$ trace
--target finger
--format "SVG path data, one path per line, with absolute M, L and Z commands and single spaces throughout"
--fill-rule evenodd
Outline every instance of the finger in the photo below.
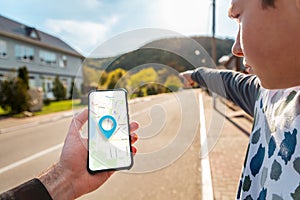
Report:
M 136 147 L 133 146 L 131 147 L 133 155 L 134 155 L 138 152 L 137 151 Z
M 194 86 L 194 82 L 190 80 L 185 79 L 184 82 L 184 86 L 187 87 Z
M 131 133 L 139 128 L 139 126 L 138 122 L 134 121 L 130 123 L 130 131 Z
M 131 144 L 134 144 L 138 139 L 138 135 L 135 133 L 131 133 L 130 137 L 131 135 Z
M 84 109 L 81 113 L 77 114 L 73 119 L 73 124 L 74 122 L 77 129 L 82 129 L 80 128 L 84 125 L 88 118 L 88 109 Z
M 185 73 L 180 73 L 179 75 L 181 79 L 181 80 L 183 83 L 184 87 L 187 87 L 188 85 L 188 81 L 184 74 Z
M 184 88 L 185 87 L 187 87 L 194 86 L 195 82 L 192 80 L 191 76 L 193 72 L 194 71 L 189 70 L 184 72 L 183 72 L 178 75 L 183 79 Z
M 184 87 L 189 87 L 190 86 L 188 81 L 185 79 L 184 82 Z

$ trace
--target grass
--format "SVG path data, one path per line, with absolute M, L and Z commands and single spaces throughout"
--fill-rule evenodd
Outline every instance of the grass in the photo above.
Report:
M 3 107 L 0 107 L 0 116 L 4 116 L 9 114 L 9 111 L 6 111 L 1 108 Z
M 81 104 L 80 105 L 80 100 L 65 100 L 63 101 L 51 102 L 50 105 L 44 106 L 43 105 L 42 111 L 34 112 L 34 115 L 41 115 L 46 114 L 63 111 L 70 110 L 72 110 L 74 108 L 82 108 L 86 106 Z
M 77 100 L 71 100 L 55 101 L 46 106 L 46 105 L 43 106 L 42 111 L 35 112 L 32 114 L 36 116 L 39 115 L 49 114 L 51 113 L 70 110 L 77 108 L 82 108 L 86 106 L 87 105 L 84 105 L 80 104 L 80 100 L 79 99 Z M 9 116 L 9 111 L 7 111 L 3 110 L 0 106 L 0 116 Z M 15 114 L 10 117 L 21 118 L 25 116 L 22 114 Z

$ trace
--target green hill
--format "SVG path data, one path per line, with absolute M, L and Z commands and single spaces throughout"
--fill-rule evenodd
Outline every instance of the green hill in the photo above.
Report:
M 193 37 L 191 38 L 172 38 L 156 40 L 145 45 L 136 50 L 126 53 L 117 57 L 103 58 L 86 58 L 83 65 L 84 79 L 86 84 L 97 83 L 99 75 L 104 71 L 109 72 L 119 68 L 123 69 L 132 74 L 136 73 L 145 68 L 151 67 L 158 71 L 163 70 L 168 71 L 168 75 L 176 74 L 183 71 L 196 68 L 200 66 L 214 67 L 215 65 L 210 56 L 211 54 L 211 37 Z M 230 53 L 234 41 L 230 39 L 216 39 L 217 51 L 217 60 L 221 57 Z
M 213 67 L 214 65 L 210 59 L 211 53 L 211 37 L 193 37 L 191 38 L 172 38 L 166 39 L 156 40 L 147 44 L 143 46 L 139 49 L 131 52 L 126 53 L 118 57 L 104 58 L 87 58 L 83 66 L 90 67 L 96 69 L 102 70 L 111 71 L 115 69 L 120 68 L 124 69 L 128 71 L 138 66 L 156 63 L 157 64 L 156 68 L 162 65 L 166 65 L 173 68 L 178 71 L 182 71 L 205 65 L 209 67 Z M 229 39 L 216 39 L 217 53 L 217 60 L 221 57 L 230 53 L 233 40 Z

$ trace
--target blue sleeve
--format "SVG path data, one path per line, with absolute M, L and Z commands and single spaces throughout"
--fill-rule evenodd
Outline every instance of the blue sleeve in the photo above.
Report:
M 247 113 L 252 116 L 254 115 L 254 110 L 255 102 L 259 93 L 260 85 L 259 79 L 253 75 L 248 75 L 230 70 L 221 70 L 213 69 L 202 67 L 195 69 L 192 75 L 192 79 L 200 85 L 200 87 L 204 87 L 208 89 L 212 92 L 216 93 L 221 96 L 230 100 L 242 108 Z

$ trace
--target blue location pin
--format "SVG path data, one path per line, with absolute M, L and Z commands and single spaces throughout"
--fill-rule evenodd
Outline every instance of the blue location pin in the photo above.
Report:
M 117 126 L 117 124 L 115 118 L 109 115 L 104 115 L 106 116 L 102 116 L 99 121 L 98 124 L 101 131 L 106 138 L 107 139 L 109 139 L 111 137 L 115 130 Z M 103 126 L 104 124 L 104 128 Z

